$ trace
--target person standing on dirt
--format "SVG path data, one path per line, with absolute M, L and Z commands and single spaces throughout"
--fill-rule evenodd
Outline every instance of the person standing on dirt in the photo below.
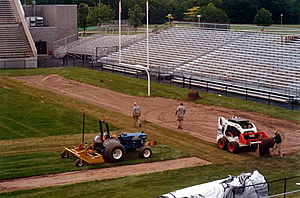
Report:
M 177 107 L 175 114 L 175 116 L 177 116 L 178 125 L 178 129 L 182 129 L 182 124 L 183 120 L 186 110 L 184 106 L 183 107 L 183 103 L 179 103 L 181 104 Z
M 273 139 L 274 143 L 274 146 L 272 150 L 272 155 L 273 157 L 276 153 L 277 151 L 280 157 L 282 157 L 283 156 L 282 151 L 281 142 L 282 144 L 282 139 L 278 130 L 277 128 L 274 132 L 274 136 L 275 135 Z
M 140 119 L 141 113 L 140 107 L 138 106 L 136 102 L 134 102 L 133 113 L 133 127 L 136 127 L 138 122 L 140 128 L 142 127 Z

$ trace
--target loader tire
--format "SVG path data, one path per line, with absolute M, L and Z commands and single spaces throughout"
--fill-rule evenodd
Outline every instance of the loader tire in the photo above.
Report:
M 116 142 L 112 142 L 114 143 L 109 144 L 106 148 L 104 152 L 105 160 L 108 162 L 114 163 L 122 161 L 124 159 L 126 152 L 124 146 Z
M 262 156 L 270 156 L 271 154 L 270 155 L 270 150 L 268 150 L 274 146 L 274 143 L 272 138 L 271 138 L 264 138 L 261 140 L 261 144 L 259 146 L 259 155 Z
M 152 150 L 150 148 L 146 147 L 142 147 L 142 149 L 141 147 L 138 153 L 141 159 L 142 158 L 150 158 L 152 154 Z
M 239 150 L 239 146 L 237 142 L 229 142 L 227 148 L 229 152 L 234 153 L 238 153 Z
M 65 151 L 62 151 L 61 156 L 61 158 L 69 158 L 69 153 Z
M 225 150 L 227 147 L 229 141 L 224 137 L 223 137 L 219 139 L 217 143 L 218 147 L 219 148 L 223 150 Z
M 254 144 L 252 145 L 248 147 L 247 146 L 247 151 L 251 152 L 255 152 L 257 150 L 258 146 L 257 144 Z

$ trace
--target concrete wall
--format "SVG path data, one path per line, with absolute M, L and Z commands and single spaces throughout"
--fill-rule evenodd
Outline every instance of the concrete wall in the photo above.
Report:
M 0 59 L 0 69 L 4 69 L 21 68 L 37 68 L 37 57 L 32 57 L 30 58 L 23 58 L 5 59 Z
M 43 41 L 47 41 L 47 52 L 55 50 L 52 43 L 56 41 L 72 35 L 77 34 L 77 5 L 36 5 L 36 16 L 44 17 L 44 27 L 32 27 L 28 24 L 30 31 L 35 42 Z M 31 17 L 33 12 L 32 11 L 32 5 L 25 5 L 23 6 L 25 13 L 25 17 Z

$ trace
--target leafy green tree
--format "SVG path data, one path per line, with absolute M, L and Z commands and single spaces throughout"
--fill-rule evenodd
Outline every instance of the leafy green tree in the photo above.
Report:
M 84 34 L 87 26 L 88 7 L 88 5 L 84 3 L 82 3 L 78 6 L 78 10 L 77 17 L 78 27 L 80 27 L 84 29 Z
M 93 7 L 89 7 L 89 12 L 87 17 L 87 21 L 88 25 L 93 26 L 99 25 L 100 27 L 103 22 L 108 22 L 114 19 L 115 15 L 115 11 L 108 5 L 103 4 L 101 3 L 99 9 L 99 4 Z
M 210 3 L 206 6 L 204 6 L 199 10 L 198 14 L 202 15 L 201 16 L 201 19 L 206 22 L 217 23 L 225 23 L 229 22 L 228 16 L 227 15 L 225 11 L 221 9 L 214 6 L 214 4 Z
M 178 20 L 183 20 L 186 16 L 183 14 L 190 8 L 200 6 L 201 8 L 211 3 L 217 8 L 223 9 L 226 12 L 231 23 L 253 23 L 253 20 L 259 9 L 264 8 L 272 13 L 272 20 L 276 23 L 280 23 L 281 19 L 280 14 L 283 14 L 283 22 L 286 24 L 300 24 L 300 0 L 150 0 L 149 19 L 149 23 L 163 23 L 168 20 L 165 16 L 170 13 Z M 85 3 L 89 5 L 89 7 L 97 4 L 100 0 L 37 0 L 37 4 L 55 4 L 75 4 L 80 5 L 80 3 Z M 125 20 L 129 18 L 128 13 L 129 8 L 133 9 L 134 5 L 137 4 L 141 7 L 145 14 L 145 0 L 127 0 L 122 2 L 122 19 Z M 114 10 L 113 18 L 118 20 L 119 0 L 101 0 L 101 3 L 108 5 Z M 23 2 L 26 1 L 27 4 L 31 4 L 31 0 L 20 0 Z M 94 15 L 96 15 L 96 11 Z
M 281 16 L 279 15 L 283 14 L 283 22 L 286 23 L 292 24 L 297 23 L 299 23 L 298 16 L 299 18 L 299 3 L 297 6 L 297 0 L 276 0 L 268 1 L 260 0 L 260 8 L 264 8 L 268 10 L 273 14 L 272 17 L 274 23 L 280 24 L 281 20 Z
M 188 6 L 190 7 L 194 7 L 198 6 L 202 7 L 208 5 L 209 3 L 213 3 L 215 6 L 220 8 L 220 6 L 221 8 L 223 4 L 223 0 L 188 0 L 186 1 Z
M 180 19 L 182 19 L 183 15 L 183 14 L 186 9 L 183 10 L 179 7 L 178 0 L 150 0 L 149 2 L 150 6 L 149 15 L 150 23 L 163 23 L 167 21 L 166 15 L 172 13 L 173 17 L 179 20 Z
M 231 22 L 232 23 L 247 23 L 249 24 L 253 22 L 254 17 L 256 14 L 258 10 L 259 6 L 258 0 L 223 0 L 223 8 L 228 15 L 229 19 Z M 263 0 L 265 1 L 267 0 Z
M 130 26 L 134 27 L 138 27 L 142 26 L 142 21 L 145 17 L 145 14 L 142 9 L 138 4 L 134 4 L 136 5 L 132 8 L 133 9 L 129 8 L 128 13 L 128 18 L 129 16 L 128 22 Z
M 273 21 L 272 20 L 272 13 L 264 8 L 261 8 L 257 13 L 254 18 L 253 24 L 254 23 L 258 25 L 272 25 Z

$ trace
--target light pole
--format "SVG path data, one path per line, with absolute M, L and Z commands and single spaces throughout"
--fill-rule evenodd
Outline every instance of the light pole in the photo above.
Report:
M 282 27 L 282 22 L 283 14 L 280 14 L 281 18 L 281 29 Z
M 170 21 L 172 16 L 170 15 L 172 14 L 168 14 L 169 24 L 170 26 Z
M 100 31 L 101 18 L 100 15 L 100 8 L 101 0 L 99 0 L 99 5 L 98 10 L 99 8 L 99 14 L 98 12 L 99 16 L 99 20 L 98 31 Z
M 201 15 L 197 15 L 198 21 L 198 27 L 200 27 L 201 17 Z

